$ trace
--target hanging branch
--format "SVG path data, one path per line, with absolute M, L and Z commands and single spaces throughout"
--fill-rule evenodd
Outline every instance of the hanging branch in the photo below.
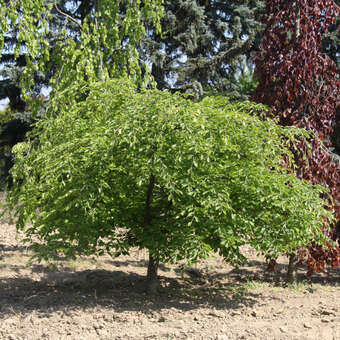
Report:
M 71 16 L 64 12 L 59 9 L 56 3 L 57 2 L 54 2 L 54 6 L 57 12 L 62 15 L 68 18 L 75 23 L 81 28 L 82 28 L 82 25 L 76 20 Z
M 101 81 L 104 76 L 104 73 L 103 58 L 100 46 L 100 39 L 98 35 L 99 26 L 98 23 L 97 17 L 95 14 L 95 25 L 97 33 L 97 49 L 99 54 L 100 60 L 100 74 L 99 78 Z M 99 10 L 99 1 L 98 0 L 95 2 L 95 6 L 96 14 L 97 14 Z

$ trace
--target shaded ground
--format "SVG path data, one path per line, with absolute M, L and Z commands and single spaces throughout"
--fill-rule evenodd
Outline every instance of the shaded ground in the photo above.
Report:
M 75 261 L 60 261 L 54 269 L 42 264 L 25 267 L 31 253 L 17 241 L 14 226 L 3 223 L 0 228 L 0 339 L 85 339 L 216 339 L 220 340 L 249 339 L 329 339 L 340 340 L 340 269 L 313 278 L 312 284 L 304 282 L 285 288 L 283 283 L 287 260 L 281 259 L 278 273 L 266 273 L 266 263 L 250 250 L 246 250 L 251 261 L 248 265 L 237 270 L 227 265 L 219 257 L 203 262 L 195 268 L 183 272 L 178 266 L 162 266 L 160 272 L 162 291 L 159 295 L 151 298 L 144 293 L 143 278 L 146 272 L 146 253 L 139 251 L 130 256 L 117 258 L 103 257 L 98 259 L 84 258 Z M 300 280 L 304 279 L 301 271 Z

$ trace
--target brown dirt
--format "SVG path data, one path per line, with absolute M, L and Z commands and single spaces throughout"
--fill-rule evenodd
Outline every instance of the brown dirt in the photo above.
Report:
M 162 289 L 159 295 L 151 297 L 144 293 L 143 279 L 146 272 L 146 254 L 142 251 L 135 251 L 132 255 L 113 259 L 107 256 L 96 259 L 87 257 L 72 261 L 59 261 L 53 270 L 48 265 L 36 264 L 30 267 L 25 266 L 31 254 L 30 250 L 22 246 L 16 238 L 15 227 L 4 222 L 0 227 L 0 339 L 85 339 L 205 339 L 231 340 L 238 339 L 299 339 L 340 340 L 340 269 L 313 277 L 312 284 L 304 281 L 303 271 L 299 274 L 300 283 L 284 288 L 284 275 L 287 265 L 286 259 L 280 259 L 279 273 L 267 273 L 265 261 L 249 249 L 245 249 L 251 263 L 237 270 L 226 264 L 219 257 L 200 263 L 197 267 L 184 271 L 178 266 L 161 266 L 160 274 Z

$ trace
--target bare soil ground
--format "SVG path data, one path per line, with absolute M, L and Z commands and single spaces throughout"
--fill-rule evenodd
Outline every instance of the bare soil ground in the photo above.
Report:
M 106 256 L 96 259 L 87 257 L 74 261 L 59 261 L 53 270 L 47 265 L 37 264 L 30 267 L 25 266 L 32 252 L 20 244 L 13 225 L 2 223 L 0 229 L 0 339 L 74 339 L 78 340 L 105 339 L 206 339 L 228 340 L 241 339 L 299 339 L 340 340 L 340 269 L 313 277 L 312 283 L 305 282 L 302 270 L 299 276 L 300 283 L 284 288 L 284 275 L 287 265 L 286 259 L 280 259 L 279 273 L 266 272 L 266 263 L 250 249 L 246 250 L 251 261 L 248 265 L 236 270 L 217 257 L 201 263 L 192 270 L 183 271 L 177 266 L 161 266 L 160 274 L 162 290 L 159 295 L 151 297 L 144 293 L 143 279 L 146 272 L 146 254 L 138 250 L 131 255 L 114 259 Z

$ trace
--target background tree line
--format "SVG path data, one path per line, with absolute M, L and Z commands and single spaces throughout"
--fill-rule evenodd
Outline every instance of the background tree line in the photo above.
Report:
M 254 65 L 252 59 L 258 49 L 263 25 L 260 19 L 264 14 L 265 2 L 260 0 L 236 1 L 182 1 L 164 1 L 165 12 L 161 22 L 163 32 L 158 34 L 151 27 L 147 27 L 147 33 L 143 38 L 139 51 L 141 59 L 149 65 L 158 88 L 189 92 L 198 98 L 207 93 L 218 93 L 237 99 L 247 99 L 252 95 L 256 87 L 256 82 L 253 78 Z M 5 48 L 0 59 L 0 100 L 8 99 L 6 112 L 2 116 L 2 132 L 1 144 L 4 148 L 3 159 L 9 158 L 9 148 L 22 139 L 32 121 L 30 107 L 21 96 L 20 77 L 26 65 L 25 52 L 16 52 L 17 40 L 17 29 L 13 26 L 5 37 Z M 76 39 L 79 34 L 80 26 L 76 22 L 82 23 L 85 17 L 95 12 L 95 1 L 58 0 L 50 3 L 55 3 L 50 21 L 52 28 L 49 39 L 49 46 L 52 54 L 58 39 L 58 30 L 67 28 L 68 32 Z M 330 34 L 323 39 L 323 49 L 337 65 L 340 70 L 340 38 L 339 27 L 340 23 L 339 19 L 329 27 Z M 40 98 L 42 88 L 47 87 L 55 69 L 51 63 L 46 73 L 38 72 L 35 76 L 31 96 Z M 6 178 L 11 163 L 8 159 L 1 174 Z M 336 153 L 339 154 L 340 147 L 338 134 L 334 137 Z

